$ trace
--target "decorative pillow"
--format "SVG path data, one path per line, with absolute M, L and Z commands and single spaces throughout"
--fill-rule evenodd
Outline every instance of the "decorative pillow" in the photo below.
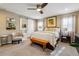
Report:
M 16 35 L 14 36 L 22 36 L 24 35 L 20 32 L 18 32 L 14 34 Z
M 45 28 L 45 31 L 49 31 L 56 32 L 60 32 L 60 28 Z

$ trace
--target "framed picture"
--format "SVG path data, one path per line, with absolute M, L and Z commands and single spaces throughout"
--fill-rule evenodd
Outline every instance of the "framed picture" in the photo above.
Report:
M 48 18 L 47 19 L 46 23 L 48 28 L 49 26 L 51 28 L 52 27 L 56 27 L 57 23 L 57 19 L 55 15 L 54 17 Z
M 22 28 L 26 28 L 27 27 L 26 24 L 22 24 Z
M 7 30 L 11 30 L 16 29 L 16 22 L 14 18 L 10 18 L 8 17 L 6 21 L 6 28 Z

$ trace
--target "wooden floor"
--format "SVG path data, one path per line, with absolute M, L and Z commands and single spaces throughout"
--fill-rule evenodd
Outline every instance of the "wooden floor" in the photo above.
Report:
M 0 56 L 78 56 L 78 52 L 77 52 L 76 48 L 69 46 L 70 45 L 66 43 L 62 43 L 60 41 L 57 47 L 56 47 L 54 51 L 48 50 L 50 49 L 46 49 L 44 52 L 43 50 L 40 46 L 36 45 L 30 45 L 30 43 L 31 43 L 29 39 L 27 39 L 22 42 L 23 43 L 17 44 L 12 44 L 1 46 L 0 47 Z

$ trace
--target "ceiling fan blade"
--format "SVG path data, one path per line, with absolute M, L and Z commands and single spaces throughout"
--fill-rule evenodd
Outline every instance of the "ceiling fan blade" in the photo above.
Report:
M 36 10 L 36 8 L 26 8 L 29 10 Z
M 42 5 L 41 3 L 41 8 L 43 8 L 49 3 L 43 3 Z
M 43 14 L 43 11 L 42 10 L 38 12 L 42 13 L 40 14 Z

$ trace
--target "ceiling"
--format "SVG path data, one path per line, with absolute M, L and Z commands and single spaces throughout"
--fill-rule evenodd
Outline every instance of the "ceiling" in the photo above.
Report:
M 79 3 L 48 3 L 48 5 L 44 8 L 43 9 L 44 14 L 40 14 L 38 11 L 34 10 L 27 10 L 27 8 L 32 7 L 36 7 L 37 3 L 0 3 L 0 7 L 1 9 L 5 9 L 12 12 L 22 15 L 35 19 L 41 19 L 45 17 L 57 15 L 61 14 L 70 13 L 76 11 L 78 11 L 79 9 Z

